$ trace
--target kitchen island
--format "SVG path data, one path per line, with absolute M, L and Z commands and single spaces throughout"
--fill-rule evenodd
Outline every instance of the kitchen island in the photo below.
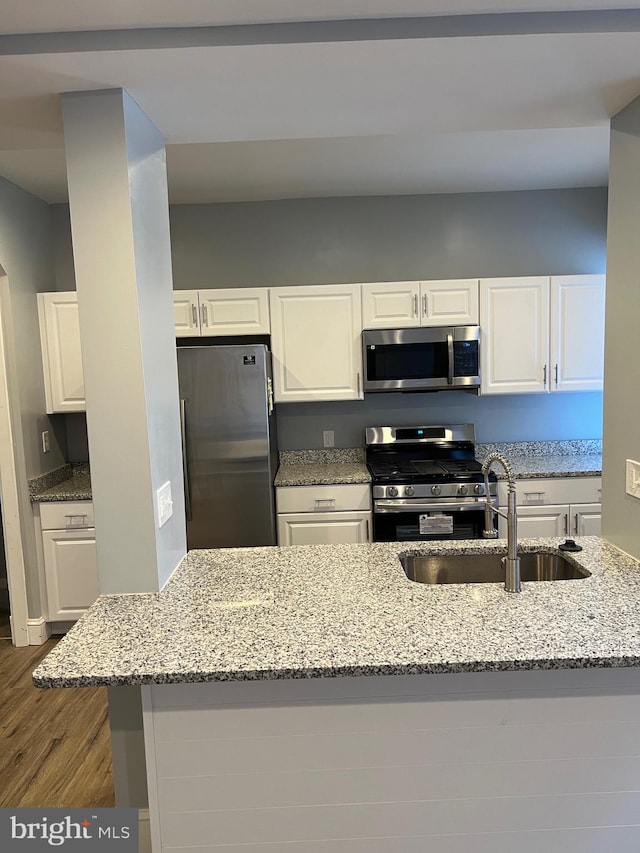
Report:
M 593 573 L 588 579 L 526 583 L 520 596 L 507 594 L 500 584 L 426 586 L 408 581 L 396 556 L 402 551 L 503 551 L 505 542 L 315 546 L 190 552 L 160 595 L 102 596 L 33 675 L 37 686 L 139 685 L 143 696 L 148 779 L 154 850 L 253 851 L 268 849 L 320 853 L 365 853 L 434 851 L 637 850 L 640 842 L 637 744 L 640 740 L 640 564 L 595 537 L 585 537 L 576 561 Z M 560 540 L 523 541 L 522 549 L 556 548 Z

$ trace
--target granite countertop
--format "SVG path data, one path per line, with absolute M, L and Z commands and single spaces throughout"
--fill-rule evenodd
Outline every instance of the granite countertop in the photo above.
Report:
M 348 448 L 346 449 L 296 451 L 284 451 L 280 453 L 280 464 L 274 483 L 275 487 L 290 486 L 349 484 L 365 484 L 371 482 L 371 477 L 365 463 L 364 450 L 359 448 Z
M 533 669 L 640 666 L 640 629 L 637 616 L 640 599 L 640 564 L 597 537 L 578 538 L 585 550 L 570 557 L 593 573 L 589 578 L 567 581 L 523 583 L 522 594 L 507 594 L 501 584 L 425 585 L 407 580 L 396 555 L 403 551 L 431 552 L 504 553 L 504 540 L 430 543 L 386 543 L 230 549 L 189 552 L 160 594 L 102 596 L 35 670 L 34 683 L 40 687 L 112 685 Z M 556 549 L 561 539 L 522 540 L 521 550 Z
M 40 477 L 30 480 L 29 485 L 30 499 L 32 503 L 40 502 L 92 500 L 90 472 L 88 464 L 68 464 Z
M 476 444 L 476 457 L 481 463 L 488 453 L 495 451 L 502 453 L 508 459 L 516 479 L 538 478 L 600 476 L 602 472 L 601 440 L 576 440 L 574 441 L 520 442 L 492 444 Z M 505 479 L 506 475 L 500 467 L 496 466 L 494 470 L 499 479 Z

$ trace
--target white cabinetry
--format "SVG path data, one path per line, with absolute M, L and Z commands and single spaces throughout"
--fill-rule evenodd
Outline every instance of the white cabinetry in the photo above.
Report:
M 413 327 L 424 326 L 476 325 L 479 321 L 478 279 L 444 280 L 371 283 L 362 285 L 363 324 L 364 329 Z
M 548 317 L 549 281 L 547 277 L 486 279 L 480 281 L 480 322 L 482 333 L 481 356 L 481 394 L 515 393 L 537 393 L 547 391 L 548 337 Z
M 551 392 L 600 390 L 602 386 L 604 350 L 604 275 L 486 279 L 480 281 L 480 316 L 482 335 L 482 394 Z
M 86 406 L 81 351 L 77 292 L 41 293 L 37 295 L 43 365 L 46 405 L 47 413 L 84 411 Z
M 276 402 L 362 399 L 361 296 L 359 285 L 327 285 L 274 288 L 270 290 L 271 335 L 275 398 Z
M 552 277 L 550 281 L 550 363 L 551 368 L 550 391 L 586 391 L 603 389 L 604 341 L 605 278 L 598 275 L 580 276 Z
M 268 288 L 236 288 L 181 291 L 175 291 L 173 296 L 176 337 L 220 336 L 262 334 L 268 334 L 270 330 L 268 295 Z
M 600 535 L 601 509 L 601 478 L 597 477 L 517 480 L 518 537 L 529 538 L 554 536 L 593 535 Z M 498 485 L 498 501 L 506 512 L 507 488 L 505 481 L 500 481 Z M 506 520 L 499 518 L 499 530 L 501 537 L 506 537 Z
M 47 595 L 48 621 L 77 620 L 99 595 L 98 573 L 92 503 L 88 501 L 66 502 L 42 503 L 40 507 L 40 516 Z
M 370 541 L 371 517 L 370 486 L 366 484 L 276 487 L 276 500 L 278 516 L 278 545 L 330 544 L 354 544 Z

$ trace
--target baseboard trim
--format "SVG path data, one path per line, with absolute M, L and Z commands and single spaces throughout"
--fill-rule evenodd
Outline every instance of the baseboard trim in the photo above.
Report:
M 41 617 L 37 619 L 27 619 L 27 626 L 29 645 L 40 645 L 46 642 L 51 635 L 51 627 L 44 617 Z

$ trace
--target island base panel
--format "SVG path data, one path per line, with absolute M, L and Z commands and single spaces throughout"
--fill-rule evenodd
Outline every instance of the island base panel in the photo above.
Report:
M 457 853 L 467 849 L 478 853 L 552 853 L 569 850 L 596 853 L 608 848 L 620 853 L 640 850 L 640 758 L 634 745 L 640 742 L 640 680 L 637 668 L 594 669 L 254 681 L 146 686 L 142 687 L 153 853 L 260 853 L 287 848 L 288 853 Z

